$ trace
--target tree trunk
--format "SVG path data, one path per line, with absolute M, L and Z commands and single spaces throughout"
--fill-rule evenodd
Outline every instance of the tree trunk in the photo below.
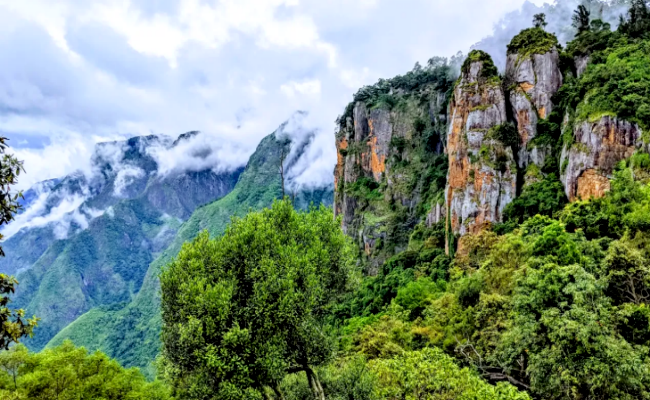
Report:
M 325 400 L 324 392 L 317 375 L 308 365 L 305 369 L 309 383 L 311 389 L 315 400 Z

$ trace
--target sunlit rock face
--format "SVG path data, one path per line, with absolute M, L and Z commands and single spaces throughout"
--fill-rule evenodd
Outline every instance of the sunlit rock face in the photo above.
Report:
M 479 231 L 487 224 L 501 221 L 504 208 L 513 200 L 516 194 L 516 164 L 512 149 L 489 135 L 490 129 L 507 122 L 505 95 L 498 76 L 486 76 L 485 72 L 486 64 L 485 60 L 466 63 L 460 80 L 455 88 L 450 106 L 450 123 L 447 140 L 447 148 L 449 167 L 446 195 L 447 219 L 448 234 L 456 234 L 463 235 Z
M 600 198 L 610 189 L 610 182 L 614 168 L 618 162 L 630 157 L 641 143 L 641 131 L 637 125 L 611 116 L 603 116 L 597 122 L 584 121 L 576 124 L 573 129 L 573 142 L 564 146 L 561 156 L 561 180 L 564 186 L 566 194 L 570 201 L 593 197 Z

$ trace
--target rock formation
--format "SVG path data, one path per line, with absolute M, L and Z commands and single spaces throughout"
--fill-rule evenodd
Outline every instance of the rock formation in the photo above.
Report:
M 546 158 L 551 152 L 550 144 L 540 145 L 532 142 L 537 135 L 537 124 L 540 119 L 548 118 L 553 109 L 552 97 L 560 88 L 563 80 L 559 66 L 560 62 L 557 48 L 553 46 L 543 54 L 534 54 L 509 53 L 507 58 L 506 73 L 506 80 L 509 86 L 509 98 L 521 141 L 518 153 L 518 166 L 523 169 L 532 163 L 542 168 Z
M 450 107 L 450 124 L 447 141 L 447 148 L 449 167 L 446 195 L 448 233 L 461 235 L 479 231 L 485 224 L 501 221 L 503 209 L 516 196 L 516 165 L 511 147 L 505 145 L 492 134 L 495 128 L 507 122 L 505 96 L 498 76 L 490 58 L 486 53 L 474 51 L 464 65 L 461 77 L 455 89 Z
M 593 197 L 602 197 L 609 188 L 613 170 L 617 163 L 631 156 L 640 143 L 641 133 L 637 125 L 608 116 L 604 116 L 596 122 L 583 121 L 577 124 L 573 130 L 573 142 L 564 146 L 561 156 L 561 177 L 567 197 L 571 201 Z
M 355 240 L 365 255 L 377 266 L 387 257 L 405 248 L 408 243 L 408 232 L 421 220 L 430 226 L 444 221 L 443 201 L 444 181 L 438 187 L 425 179 L 426 171 L 435 160 L 442 158 L 447 105 L 446 93 L 453 83 L 451 75 L 427 75 L 427 71 L 419 71 L 410 76 L 415 76 L 417 82 L 406 89 L 395 87 L 387 80 L 368 88 L 369 94 L 365 96 L 357 95 L 354 103 L 349 105 L 345 116 L 340 118 L 336 142 L 338 157 L 335 173 L 336 196 L 335 201 L 335 214 L 341 216 L 343 230 Z M 424 201 L 430 202 L 423 211 Z M 438 198 L 432 192 L 439 191 Z M 382 256 L 380 250 L 386 250 Z

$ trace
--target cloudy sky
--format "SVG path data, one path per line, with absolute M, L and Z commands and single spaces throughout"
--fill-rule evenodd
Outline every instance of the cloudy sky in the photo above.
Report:
M 324 170 L 330 175 L 335 153 L 333 142 L 334 120 L 359 87 L 404 72 L 434 55 L 449 56 L 460 50 L 466 52 L 470 46 L 491 33 L 493 25 L 505 14 L 521 7 L 525 0 L 55 0 L 0 0 L 0 134 L 7 136 L 19 157 L 25 160 L 26 173 L 20 184 L 24 188 L 39 180 L 62 176 L 87 165 L 93 143 L 145 134 L 175 135 L 195 129 L 210 135 L 210 139 L 253 150 L 261 138 L 270 133 L 296 110 L 309 111 L 308 124 L 321 129 L 316 141 Z

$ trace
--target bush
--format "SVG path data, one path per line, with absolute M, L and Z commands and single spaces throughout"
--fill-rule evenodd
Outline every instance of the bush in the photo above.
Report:
M 560 46 L 556 36 L 547 32 L 541 28 L 536 27 L 532 28 L 526 29 L 515 36 L 507 47 L 508 54 L 518 54 L 519 57 L 526 57 L 535 54 L 545 54 L 550 51 L 553 47 L 560 48 Z
M 477 62 L 482 62 L 483 66 L 482 65 L 481 77 L 485 78 L 498 77 L 498 70 L 494 64 L 493 60 L 489 54 L 483 51 L 479 50 L 472 50 L 464 62 L 462 66 L 462 72 L 465 74 L 469 73 L 470 69 L 472 63 Z
M 500 383 L 495 386 L 490 385 L 483 381 L 471 370 L 467 368 L 460 369 L 451 358 L 438 349 L 427 348 L 420 351 L 407 352 L 395 358 L 386 360 L 375 360 L 370 363 L 371 370 L 377 375 L 380 398 L 390 400 L 413 399 L 444 400 L 448 399 L 467 400 L 486 400 L 509 399 L 524 400 L 530 397 L 524 392 L 520 392 L 514 387 L 506 383 Z

